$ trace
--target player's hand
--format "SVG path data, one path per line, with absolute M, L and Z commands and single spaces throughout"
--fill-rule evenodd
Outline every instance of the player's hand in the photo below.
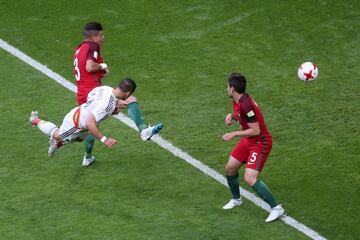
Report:
M 227 115 L 225 119 L 225 122 L 227 126 L 234 124 L 232 122 L 232 114 L 230 113 L 228 114 Z
M 116 107 L 113 113 L 112 114 L 112 115 L 116 115 L 122 110 L 126 108 L 127 108 L 128 104 L 129 103 L 123 100 L 118 100 Z
M 123 100 L 118 100 L 116 107 L 120 109 L 120 110 L 125 109 L 128 107 L 128 102 Z
M 102 75 L 101 73 L 102 77 L 106 77 L 109 73 L 109 68 L 108 67 L 102 70 Z
M 120 108 L 116 107 L 114 111 L 113 110 L 112 115 L 116 115 L 120 113 L 119 112 L 122 110 Z
M 227 142 L 233 139 L 235 135 L 231 132 L 229 133 L 227 133 L 222 136 L 222 140 Z
M 107 147 L 111 147 L 117 143 L 118 142 L 114 139 L 112 138 L 108 138 L 103 142 Z

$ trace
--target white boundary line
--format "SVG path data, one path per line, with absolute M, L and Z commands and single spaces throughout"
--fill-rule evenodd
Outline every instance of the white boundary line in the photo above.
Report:
M 151 140 L 156 143 L 163 148 L 167 150 L 177 157 L 181 158 L 188 163 L 214 179 L 227 187 L 228 187 L 226 178 L 213 169 L 204 164 L 200 161 L 194 158 L 187 153 L 182 150 L 163 138 L 156 134 Z M 76 93 L 76 86 L 61 76 L 50 69 L 46 66 L 40 63 L 6 42 L 0 39 L 0 47 L 14 56 L 25 62 L 54 80 L 66 88 Z M 320 234 L 294 219 L 293 217 L 285 216 L 280 219 L 283 221 L 312 239 L 317 240 L 326 240 L 326 238 L 320 235 Z M 241 195 L 246 198 L 253 203 L 268 212 L 270 211 L 268 204 L 248 191 L 240 187 Z M 136 130 L 138 130 L 132 120 L 127 117 L 123 114 L 120 114 L 114 118 L 116 118 L 128 126 Z

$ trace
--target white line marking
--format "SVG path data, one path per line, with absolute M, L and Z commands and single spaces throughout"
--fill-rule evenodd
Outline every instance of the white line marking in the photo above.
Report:
M 175 146 L 171 143 L 158 135 L 157 135 L 152 138 L 152 141 L 156 143 L 163 148 L 167 150 L 177 157 L 178 157 L 184 160 L 207 175 L 211 177 L 227 187 L 228 187 L 226 178 L 213 169 L 204 164 L 200 161 L 194 158 L 187 153 Z M 54 80 L 66 88 L 76 93 L 76 86 L 58 74 L 49 69 L 48 67 L 38 62 L 16 48 L 10 45 L 6 42 L 0 39 L 0 47 L 11 54 L 30 65 Z M 315 240 L 326 240 L 326 238 L 320 235 L 320 234 L 294 219 L 288 216 L 283 216 L 281 220 L 304 234 L 309 237 Z M 240 187 L 241 195 L 247 199 L 263 209 L 268 212 L 270 211 L 268 204 L 253 194 L 244 189 Z M 137 129 L 133 121 L 127 117 L 122 113 L 115 117 L 128 126 L 136 130 Z

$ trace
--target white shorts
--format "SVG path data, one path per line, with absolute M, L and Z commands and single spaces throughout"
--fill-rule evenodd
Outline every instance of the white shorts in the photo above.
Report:
M 64 117 L 63 122 L 59 129 L 60 140 L 61 139 L 63 143 L 70 143 L 76 141 L 84 141 L 89 134 L 89 131 L 86 129 L 81 129 L 76 127 L 74 122 L 73 117 L 77 108 L 74 108 Z

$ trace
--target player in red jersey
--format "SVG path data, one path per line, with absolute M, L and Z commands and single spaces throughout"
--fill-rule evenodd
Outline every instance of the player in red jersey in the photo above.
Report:
M 222 208 L 227 209 L 231 209 L 238 205 L 242 204 L 239 188 L 239 178 L 238 169 L 245 164 L 245 173 L 244 178 L 247 183 L 258 195 L 258 196 L 269 204 L 271 208 L 270 214 L 265 221 L 268 222 L 274 221 L 284 214 L 284 210 L 280 204 L 275 199 L 269 189 L 264 182 L 258 179 L 259 175 L 272 148 L 272 138 L 267 128 L 261 111 L 256 103 L 246 92 L 246 79 L 241 73 L 233 73 L 229 75 L 227 91 L 228 96 L 233 99 L 233 109 L 234 113 L 229 113 L 224 120 L 227 125 L 231 125 L 233 120 L 238 121 L 242 128 L 242 130 L 230 132 L 223 135 L 222 138 L 225 141 L 229 141 L 236 137 L 241 139 L 234 148 L 230 155 L 229 159 L 225 168 L 227 181 L 233 198 Z
M 75 49 L 73 68 L 77 86 L 77 102 L 79 106 L 87 101 L 88 93 L 98 86 L 101 86 L 101 78 L 109 74 L 109 70 L 108 65 L 104 63 L 100 51 L 100 49 L 104 41 L 104 36 L 103 29 L 100 23 L 94 22 L 90 22 L 85 25 L 83 33 L 84 39 Z M 83 160 L 83 165 L 86 166 L 90 165 L 96 159 L 92 155 L 92 151 L 95 140 L 93 135 L 89 134 L 85 141 L 85 154 Z M 85 165 L 84 163 L 90 163 Z
M 102 77 L 109 75 L 109 69 L 106 63 L 104 63 L 100 52 L 104 39 L 103 29 L 100 23 L 94 22 L 90 22 L 85 25 L 83 33 L 85 39 L 75 48 L 74 59 L 74 74 L 78 88 L 77 91 L 77 98 L 78 106 L 86 102 L 88 94 L 95 88 L 102 85 L 101 82 Z M 153 126 L 146 126 L 143 119 L 137 99 L 132 95 L 125 100 L 120 103 L 128 108 L 128 115 L 135 123 L 139 130 L 141 139 L 144 141 L 150 140 L 153 135 L 158 133 L 162 129 L 163 125 L 162 122 Z M 92 155 L 92 151 L 95 140 L 93 135 L 89 134 L 85 141 L 85 154 L 83 160 L 83 166 L 89 166 L 96 159 Z
M 102 25 L 95 22 L 91 22 L 86 24 L 83 32 L 84 40 L 75 48 L 74 59 L 74 73 L 78 89 L 77 92 L 77 101 L 79 105 L 85 103 L 89 92 L 96 87 L 101 86 L 101 78 L 109 74 L 109 70 L 108 65 L 104 63 L 101 54 L 100 49 L 104 41 L 104 35 Z

